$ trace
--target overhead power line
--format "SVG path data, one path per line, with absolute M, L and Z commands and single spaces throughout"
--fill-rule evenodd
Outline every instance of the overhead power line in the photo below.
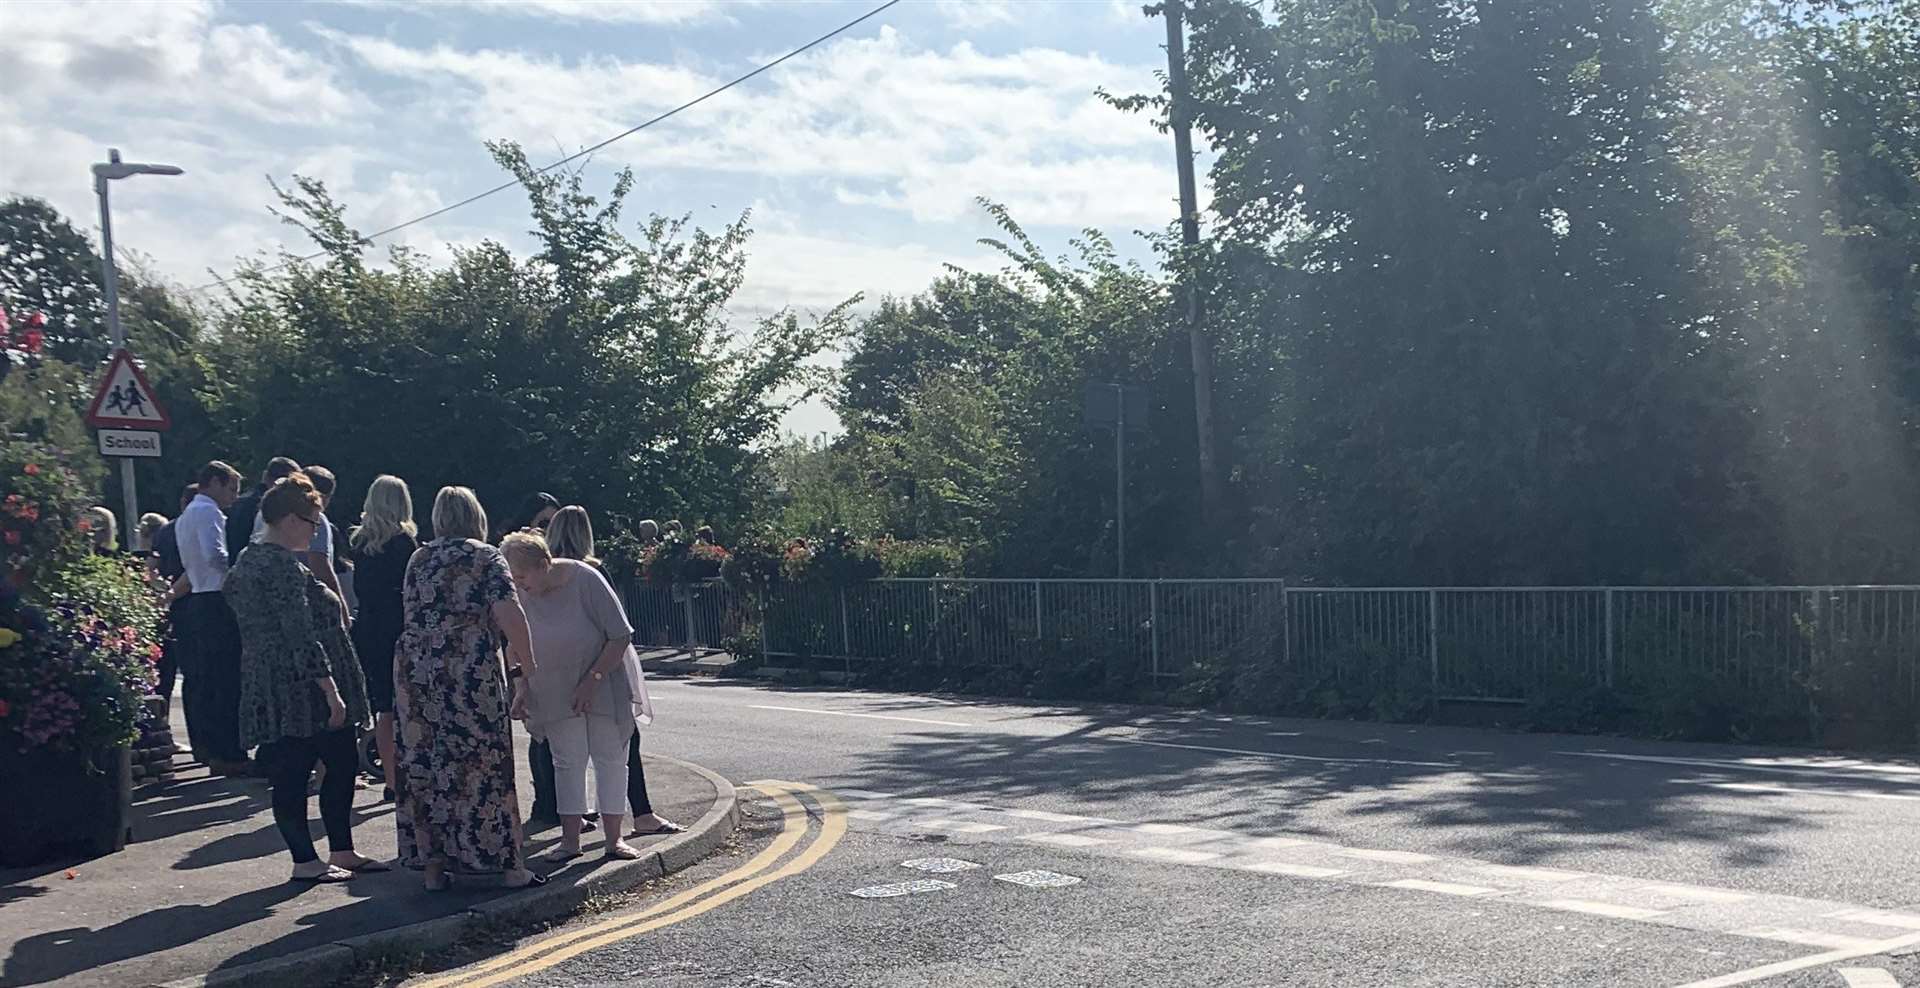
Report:
M 614 136 L 536 169 L 534 174 L 542 174 L 581 159 L 710 99 L 758 76 L 849 30 L 899 4 L 903 0 L 888 0 L 875 8 L 765 64 Z M 438 217 L 518 186 L 521 182 L 516 178 L 425 214 L 360 237 L 360 243 L 368 243 L 406 228 Z M 325 256 L 326 251 L 317 252 L 290 259 L 261 270 L 268 273 Z M 196 292 L 226 285 L 229 279 L 218 279 L 190 290 Z

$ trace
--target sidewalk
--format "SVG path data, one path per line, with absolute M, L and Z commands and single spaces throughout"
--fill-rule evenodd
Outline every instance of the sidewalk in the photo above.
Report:
M 638 862 L 602 863 L 593 852 L 598 834 L 588 844 L 589 855 L 557 871 L 536 861 L 535 870 L 551 873 L 548 887 L 525 890 L 483 889 L 466 882 L 441 895 L 423 892 L 418 873 L 401 869 L 337 885 L 303 886 L 287 882 L 290 861 L 272 822 L 264 780 L 213 777 L 182 757 L 172 782 L 135 787 L 134 842 L 124 852 L 87 862 L 0 871 L 0 941 L 8 951 L 0 965 L 0 986 L 144 986 L 205 977 L 210 983 L 322 985 L 358 963 L 395 949 L 429 950 L 452 942 L 470 927 L 495 920 L 537 920 L 570 911 L 590 893 L 631 886 L 695 862 L 730 836 L 735 818 L 732 786 L 702 768 L 662 757 L 647 758 L 647 780 L 657 812 L 690 828 L 688 834 L 634 841 L 647 855 Z M 354 843 L 365 854 L 390 861 L 396 849 L 392 806 L 380 804 L 377 785 L 356 794 Z M 531 798 L 523 736 L 518 737 L 522 811 Z M 532 835 L 529 851 L 536 854 L 558 839 L 558 829 Z M 8 793 L 0 798 L 29 801 L 58 794 Z M 177 737 L 186 737 L 177 701 L 172 714 Z M 314 807 L 313 827 L 321 854 L 327 853 Z

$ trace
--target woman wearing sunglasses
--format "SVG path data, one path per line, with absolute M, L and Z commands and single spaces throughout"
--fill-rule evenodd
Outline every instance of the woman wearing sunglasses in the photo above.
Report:
M 356 853 L 351 837 L 351 812 L 357 766 L 357 734 L 371 725 L 364 676 L 349 641 L 341 602 L 295 555 L 307 550 L 321 524 L 322 498 L 304 474 L 296 473 L 277 482 L 260 500 L 260 513 L 266 527 L 265 537 L 239 558 L 225 578 L 223 589 L 234 611 L 241 632 L 240 730 L 243 747 L 259 746 L 258 764 L 265 768 L 271 785 L 273 816 L 292 857 L 294 882 L 338 882 L 350 879 L 355 872 L 388 870 L 386 865 Z M 321 862 L 309 832 L 308 783 L 316 763 L 326 766 L 318 797 L 331 855 Z

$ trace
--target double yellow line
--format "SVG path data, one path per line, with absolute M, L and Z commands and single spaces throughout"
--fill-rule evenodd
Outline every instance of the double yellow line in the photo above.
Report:
M 774 882 L 804 872 L 822 860 L 843 837 L 847 829 L 844 804 L 828 792 L 804 784 L 768 780 L 747 786 L 770 796 L 782 812 L 781 830 L 767 847 L 741 867 L 693 887 L 637 913 L 625 915 L 528 943 L 500 957 L 436 978 L 410 983 L 410 988 L 487 988 L 550 968 L 582 953 L 690 919 L 751 893 Z M 775 865 L 801 842 L 808 832 L 808 810 L 794 794 L 807 792 L 824 816 L 817 838 L 785 864 Z

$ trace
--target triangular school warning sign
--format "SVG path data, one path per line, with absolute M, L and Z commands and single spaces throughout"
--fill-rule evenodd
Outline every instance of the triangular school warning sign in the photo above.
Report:
M 171 426 L 170 417 L 158 401 L 144 375 L 134 362 L 129 351 L 123 348 L 115 350 L 107 371 L 86 414 L 86 424 L 98 428 L 165 430 Z

